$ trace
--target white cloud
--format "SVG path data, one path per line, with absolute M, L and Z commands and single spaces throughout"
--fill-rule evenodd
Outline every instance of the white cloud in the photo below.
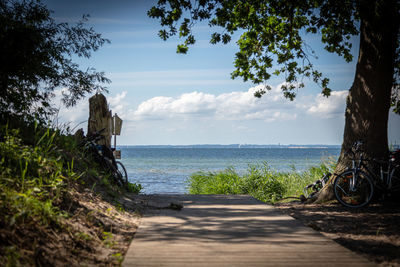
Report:
M 116 96 L 112 97 L 107 97 L 108 105 L 109 103 L 109 108 L 112 110 L 113 114 L 117 114 L 116 113 L 122 116 L 126 113 L 126 109 L 127 103 L 124 101 L 127 94 L 127 91 L 123 91 L 122 93 L 118 93 Z
M 343 116 L 345 108 L 345 104 L 347 96 L 349 91 L 345 90 L 343 91 L 333 91 L 328 98 L 321 95 L 316 96 L 315 103 L 308 108 L 307 113 L 323 117 L 330 118 L 340 115 Z
M 321 95 L 314 96 L 310 95 L 299 95 L 293 102 L 283 97 L 280 84 L 270 90 L 260 99 L 254 97 L 254 92 L 262 88 L 262 86 L 253 87 L 246 91 L 236 91 L 217 95 L 194 91 L 195 92 L 185 93 L 176 97 L 160 96 L 154 97 L 140 103 L 136 108 L 131 106 L 128 100 L 128 92 L 124 91 L 113 96 L 108 96 L 107 98 L 110 108 L 114 114 L 117 113 L 125 122 L 132 121 L 173 120 L 173 119 L 188 120 L 204 119 L 210 121 L 238 121 L 242 120 L 249 121 L 259 120 L 269 123 L 277 121 L 292 121 L 307 115 L 307 114 L 325 118 L 330 118 L 339 116 L 343 116 L 345 101 L 348 91 L 334 91 L 329 98 L 324 97 Z M 85 99 L 72 108 L 61 107 L 59 115 L 61 121 L 70 122 L 75 125 L 83 121 L 87 121 L 88 115 L 88 100 Z M 55 104 L 59 106 L 62 90 L 56 92 Z
M 72 126 L 75 126 L 77 124 L 88 120 L 89 112 L 89 106 L 87 98 L 77 102 L 75 106 L 67 108 L 63 105 L 62 100 L 62 92 L 66 89 L 59 89 L 61 90 L 56 90 L 54 91 L 55 97 L 52 102 L 54 106 L 58 108 L 59 110 L 58 117 L 60 121 L 65 122 L 69 122 L 73 124 Z
M 135 118 L 138 119 L 142 118 L 149 119 L 160 119 L 169 117 L 182 116 L 204 115 L 206 114 L 215 113 L 216 104 L 216 100 L 214 95 L 196 92 L 183 94 L 177 98 L 167 97 L 161 96 L 152 98 L 146 101 L 142 102 L 134 113 Z
M 145 119 L 162 119 L 178 117 L 201 117 L 214 119 L 237 120 L 264 120 L 269 122 L 277 120 L 288 120 L 295 119 L 297 115 L 287 111 L 295 108 L 295 103 L 284 99 L 278 86 L 269 91 L 266 96 L 260 99 L 254 97 L 254 92 L 263 86 L 258 86 L 249 89 L 248 91 L 240 91 L 216 95 L 197 92 L 185 93 L 175 98 L 162 96 L 152 98 L 141 103 L 132 115 L 136 120 Z
M 59 109 L 58 116 L 58 122 L 62 124 L 67 123 L 72 129 L 79 125 L 78 129 L 79 128 L 83 128 L 85 131 L 87 127 L 87 122 L 89 115 L 89 96 L 77 102 L 75 106 L 67 108 L 62 103 L 62 92 L 66 89 L 54 90 L 55 96 L 52 102 L 55 107 Z M 112 111 L 114 115 L 116 113 L 122 118 L 126 117 L 126 114 L 133 111 L 127 108 L 129 106 L 125 99 L 127 95 L 126 90 L 114 96 L 106 96 L 109 107 Z

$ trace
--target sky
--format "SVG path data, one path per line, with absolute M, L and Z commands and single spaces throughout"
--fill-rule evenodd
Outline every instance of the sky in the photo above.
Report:
M 232 42 L 227 45 L 213 45 L 209 43 L 210 35 L 213 31 L 204 23 L 195 26 L 194 30 L 197 41 L 186 55 L 176 53 L 177 38 L 172 38 L 165 42 L 156 35 L 161 28 L 158 21 L 147 17 L 147 11 L 157 2 L 152 0 L 141 0 L 137 1 L 121 0 L 112 1 L 102 0 L 72 0 L 68 1 L 44 0 L 45 4 L 54 11 L 53 16 L 57 22 L 76 23 L 85 13 L 90 15 L 88 24 L 104 37 L 112 41 L 93 53 L 90 59 L 73 58 L 82 68 L 93 67 L 98 71 L 103 71 L 112 82 L 107 85 L 109 92 L 106 96 L 111 110 L 123 119 L 122 134 L 116 138 L 119 145 L 179 145 L 202 144 L 315 144 L 340 145 L 343 139 L 345 99 L 354 78 L 355 62 L 347 63 L 339 57 L 324 51 L 318 35 L 304 35 L 304 39 L 316 52 L 319 58 L 313 60 L 314 65 L 330 79 L 330 87 L 334 90 L 329 98 L 322 97 L 320 88 L 310 80 L 304 80 L 306 87 L 298 91 L 295 101 L 290 101 L 283 97 L 280 87 L 285 80 L 281 77 L 274 77 L 266 82 L 272 88 L 260 100 L 252 95 L 259 86 L 238 78 L 232 80 L 230 74 L 234 69 L 234 57 L 238 49 L 234 37 Z M 61 88 L 56 93 L 54 104 L 60 108 L 59 122 L 68 125 L 73 129 L 83 128 L 86 132 L 89 113 L 88 108 L 88 97 L 80 102 L 73 108 L 67 109 L 60 104 Z M 400 116 L 390 113 L 389 126 L 389 144 L 400 144 Z M 352 52 L 356 60 L 358 53 L 358 38 L 354 37 Z

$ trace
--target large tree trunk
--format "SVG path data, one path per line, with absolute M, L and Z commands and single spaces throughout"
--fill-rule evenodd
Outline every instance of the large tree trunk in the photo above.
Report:
M 345 153 L 356 140 L 364 140 L 363 150 L 367 158 L 383 158 L 387 156 L 388 152 L 388 139 L 387 134 L 391 92 L 393 80 L 396 45 L 397 38 L 399 31 L 399 11 L 397 7 L 396 1 L 390 0 L 388 1 L 363 1 L 359 7 L 361 19 L 360 32 L 360 43 L 359 54 L 354 81 L 347 98 L 347 105 L 345 113 L 345 124 L 343 142 L 335 173 L 339 173 L 349 166 L 351 166 L 351 162 L 349 158 Z M 325 201 L 333 198 L 332 186 L 328 186 L 321 191 L 317 201 Z

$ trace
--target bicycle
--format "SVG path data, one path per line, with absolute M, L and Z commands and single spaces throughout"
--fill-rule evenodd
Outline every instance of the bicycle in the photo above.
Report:
M 126 169 L 124 165 L 120 161 L 116 161 L 113 154 L 113 150 L 108 147 L 104 145 L 99 145 L 95 142 L 98 142 L 102 137 L 101 133 L 105 130 L 104 128 L 100 130 L 89 135 L 83 140 L 82 145 L 89 154 L 93 156 L 95 161 L 99 163 L 103 170 L 109 173 L 113 177 L 114 181 L 118 186 L 122 187 L 128 185 L 128 177 Z
M 117 166 L 117 170 L 121 173 L 122 177 L 122 179 L 125 185 L 128 184 L 128 177 L 127 172 L 125 167 L 122 163 L 122 162 L 116 160 L 115 163 L 116 161 Z
M 344 206 L 352 208 L 360 208 L 369 204 L 373 196 L 376 188 L 383 191 L 384 195 L 400 190 L 400 150 L 394 151 L 390 153 L 389 159 L 382 160 L 376 159 L 368 159 L 364 158 L 362 148 L 363 144 L 362 141 L 356 141 L 346 154 L 351 154 L 352 167 L 341 173 L 336 177 L 333 184 L 334 192 L 336 199 Z M 366 162 L 372 162 L 380 167 L 380 176 L 370 169 L 371 164 L 366 164 Z M 357 154 L 359 154 L 359 158 L 355 158 Z
M 303 189 L 304 195 L 301 195 L 300 198 L 302 201 L 306 201 L 307 199 L 311 199 L 315 197 L 317 194 L 327 183 L 332 174 L 329 172 L 328 172 L 324 174 L 321 179 L 316 180 L 314 183 L 308 185 Z

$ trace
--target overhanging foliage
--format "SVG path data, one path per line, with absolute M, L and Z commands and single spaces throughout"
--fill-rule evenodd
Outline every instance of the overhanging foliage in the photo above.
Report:
M 103 38 L 91 28 L 87 28 L 84 24 L 89 16 L 84 16 L 76 25 L 72 26 L 67 23 L 57 23 L 51 16 L 51 11 L 38 0 L 18 1 L 0 0 L 0 55 L 1 59 L 0 70 L 0 112 L 3 116 L 9 114 L 15 114 L 30 117 L 34 116 L 42 118 L 51 113 L 52 109 L 50 100 L 56 87 L 65 88 L 63 92 L 63 101 L 66 106 L 73 106 L 77 101 L 88 93 L 95 91 L 103 91 L 107 89 L 101 84 L 110 82 L 102 72 L 98 72 L 94 69 L 81 70 L 78 65 L 72 61 L 72 56 L 89 58 L 92 52 L 110 41 Z
M 348 62 L 352 61 L 353 57 L 351 53 L 352 44 L 350 40 L 352 36 L 358 35 L 360 22 L 364 16 L 370 16 L 370 9 L 376 8 L 375 12 L 379 13 L 380 4 L 367 1 L 303 0 L 285 1 L 269 0 L 271 1 L 241 0 L 159 0 L 157 5 L 148 10 L 148 17 L 159 19 L 163 28 L 159 32 L 159 36 L 164 40 L 177 34 L 185 41 L 177 47 L 177 53 L 187 53 L 189 46 L 195 44 L 196 40 L 192 29 L 196 22 L 207 21 L 210 27 L 223 28 L 211 34 L 210 40 L 212 44 L 221 43 L 226 44 L 231 41 L 234 32 L 243 32 L 237 42 L 239 49 L 235 57 L 235 70 L 231 73 L 232 78 L 242 77 L 244 81 L 249 80 L 256 84 L 263 83 L 273 75 L 285 75 L 286 84 L 282 85 L 283 95 L 293 101 L 298 89 L 304 87 L 303 78 L 307 77 L 311 79 L 321 87 L 321 91 L 324 96 L 330 96 L 329 79 L 314 67 L 312 60 L 317 56 L 312 48 L 304 39 L 305 33 L 319 35 L 326 51 L 344 58 Z M 400 53 L 397 53 L 396 66 L 393 89 L 392 105 L 400 113 L 399 85 Z M 260 97 L 267 91 L 259 90 L 254 96 Z

